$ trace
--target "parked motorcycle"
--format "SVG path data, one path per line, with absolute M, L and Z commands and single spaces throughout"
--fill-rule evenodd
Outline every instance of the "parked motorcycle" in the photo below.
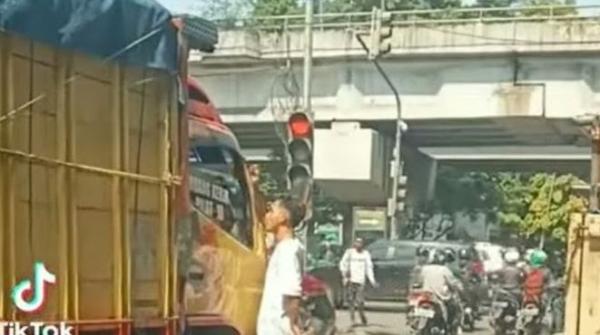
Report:
M 514 293 L 498 288 L 495 289 L 494 297 L 491 308 L 491 324 L 495 335 L 517 335 L 517 324 L 520 307 L 520 295 L 515 295 Z
M 301 313 L 305 331 L 315 335 L 333 335 L 337 331 L 335 326 L 336 320 L 334 303 L 331 291 L 323 281 L 311 275 L 305 275 L 302 280 L 303 298 L 302 309 Z
M 422 290 L 418 288 L 413 288 L 409 294 L 408 301 L 407 323 L 411 334 L 416 335 L 453 335 L 457 333 L 457 329 L 453 329 L 449 322 L 444 317 L 441 304 L 434 296 L 432 292 Z

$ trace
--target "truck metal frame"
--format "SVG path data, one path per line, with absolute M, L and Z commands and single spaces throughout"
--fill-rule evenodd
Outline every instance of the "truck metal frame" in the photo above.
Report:
M 174 78 L 167 73 L 146 69 L 126 67 L 49 46 L 7 33 L 0 33 L 0 253 L 1 265 L 0 320 L 67 322 L 79 334 L 130 334 L 133 328 L 153 329 L 158 334 L 173 334 L 177 326 L 176 309 L 176 266 L 173 256 L 173 213 L 171 206 L 178 180 L 175 175 L 179 170 L 176 86 Z M 18 281 L 31 276 L 34 261 L 42 261 L 57 277 L 57 285 L 49 291 L 45 308 L 36 314 L 26 315 L 15 308 L 8 293 Z

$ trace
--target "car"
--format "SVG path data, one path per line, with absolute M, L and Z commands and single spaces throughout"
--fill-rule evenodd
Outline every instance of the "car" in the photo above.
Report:
M 488 274 L 501 270 L 504 266 L 504 259 L 503 255 L 504 249 L 502 246 L 486 242 L 478 242 L 474 244 L 474 246 L 483 262 L 483 265 L 485 273 Z
M 459 242 L 439 241 L 401 240 L 390 240 L 380 239 L 365 247 L 370 253 L 373 261 L 375 277 L 379 284 L 377 288 L 367 285 L 365 294 L 367 300 L 380 300 L 403 301 L 407 298 L 410 278 L 410 274 L 416 264 L 416 250 L 420 246 L 430 249 L 440 249 L 451 248 L 457 252 L 461 249 L 472 247 L 472 244 Z M 327 283 L 331 290 L 337 308 L 342 307 L 345 299 L 341 273 L 338 266 L 339 259 L 334 263 L 319 262 L 320 264 L 311 268 L 309 273 Z M 454 265 L 458 267 L 458 259 Z M 487 289 L 481 290 L 487 293 Z
M 366 293 L 366 300 L 405 300 L 408 294 L 410 275 L 416 264 L 416 250 L 420 246 L 430 249 L 441 249 L 450 248 L 458 253 L 458 250 L 469 247 L 469 244 L 459 242 L 437 241 L 401 240 L 387 240 L 383 239 L 375 242 L 368 246 L 367 249 L 371 254 L 374 266 L 375 277 L 379 284 L 378 288 L 367 286 Z M 455 266 L 458 266 L 456 259 Z

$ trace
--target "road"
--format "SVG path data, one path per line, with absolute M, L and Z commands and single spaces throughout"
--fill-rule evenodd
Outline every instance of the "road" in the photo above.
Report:
M 351 326 L 348 310 L 339 310 L 337 313 L 337 326 L 339 335 L 409 335 L 408 331 L 405 326 L 405 319 L 404 306 L 400 304 L 380 303 L 369 303 L 367 306 L 368 310 L 367 314 L 369 325 L 365 327 L 362 326 L 352 327 Z M 493 333 L 486 318 L 476 324 L 477 328 L 474 332 L 464 332 L 464 334 L 481 335 L 492 335 Z

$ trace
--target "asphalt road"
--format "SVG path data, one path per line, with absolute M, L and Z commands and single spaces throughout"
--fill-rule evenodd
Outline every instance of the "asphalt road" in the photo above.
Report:
M 350 321 L 349 312 L 346 310 L 339 310 L 337 313 L 337 326 L 339 335 L 408 335 L 409 333 L 405 326 L 406 325 L 405 316 L 405 304 L 383 303 L 367 303 L 367 316 L 369 324 L 365 326 L 352 327 Z M 472 332 L 464 332 L 465 335 L 492 335 L 493 333 L 489 325 L 488 320 L 484 318 L 476 324 L 476 330 Z

